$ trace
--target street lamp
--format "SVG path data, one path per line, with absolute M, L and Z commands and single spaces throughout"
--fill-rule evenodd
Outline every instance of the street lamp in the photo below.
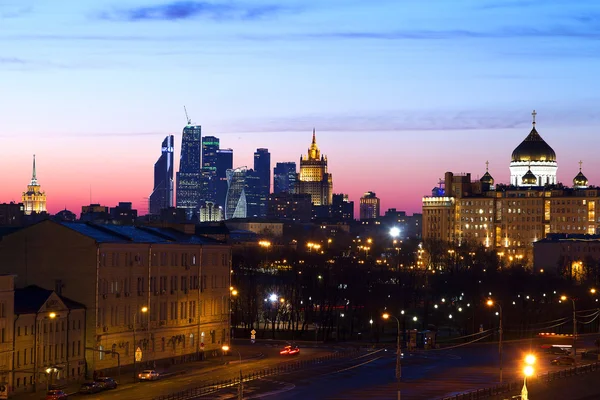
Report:
M 564 295 L 559 298 L 563 301 L 565 301 L 568 299 L 572 301 L 573 315 L 573 354 L 575 362 L 576 364 L 576 350 L 577 328 L 577 323 L 576 312 L 575 299 Z
M 500 304 L 490 299 L 486 302 L 487 305 L 491 307 L 495 305 L 499 308 L 499 354 L 500 368 L 499 366 L 500 372 L 500 383 L 502 383 L 503 379 L 503 361 L 502 348 L 503 330 L 502 326 L 503 318 L 502 308 Z
M 240 366 L 239 369 L 239 377 L 238 396 L 238 400 L 243 400 L 243 386 L 242 365 L 242 358 L 241 353 L 237 350 L 232 350 L 238 353 Z M 230 350 L 230 347 L 227 345 L 223 345 L 222 349 L 224 353 Z
M 133 344 L 134 366 L 134 380 L 135 382 L 138 376 L 137 373 L 137 362 L 138 354 L 137 350 L 138 350 L 136 338 L 137 313 L 138 312 L 134 313 L 133 324 Z M 148 307 L 144 306 L 140 309 L 140 312 L 144 313 L 148 312 Z M 140 351 L 140 360 L 138 361 L 141 361 L 141 348 Z
M 528 400 L 528 391 L 526 385 L 527 377 L 531 377 L 534 373 L 534 369 L 533 365 L 535 364 L 536 359 L 534 355 L 530 354 L 525 357 L 525 361 L 526 365 L 523 370 L 524 378 L 524 383 L 521 394 L 521 399 L 524 400 Z
M 398 318 L 394 316 L 387 313 L 384 313 L 382 316 L 383 319 L 387 319 L 392 318 L 396 320 L 397 324 L 397 347 L 396 364 L 396 368 L 397 392 L 397 400 L 401 400 L 401 390 L 400 386 L 401 378 L 401 351 L 400 328 L 400 322 Z

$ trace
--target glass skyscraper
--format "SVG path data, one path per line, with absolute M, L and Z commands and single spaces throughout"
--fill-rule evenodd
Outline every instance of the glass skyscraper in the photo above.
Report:
M 280 162 L 276 164 L 274 170 L 273 189 L 273 193 L 277 194 L 280 193 L 294 193 L 297 173 L 296 170 L 296 162 Z
M 239 168 L 227 170 L 227 180 L 228 188 L 226 198 L 225 219 L 242 218 L 246 218 L 247 214 L 247 209 L 245 189 L 245 180 L 247 171 L 247 167 L 241 167 Z
M 154 166 L 154 188 L 149 199 L 149 213 L 155 215 L 160 215 L 160 210 L 173 207 L 173 179 L 174 173 L 173 169 L 174 161 L 174 136 L 171 135 L 166 137 L 162 143 L 161 150 L 161 155 Z
M 233 169 L 233 149 L 219 149 L 216 153 L 216 158 L 217 162 L 216 169 L 216 204 L 224 209 L 226 205 L 226 198 L 228 189 L 227 176 L 227 170 Z
M 210 202 L 215 203 L 217 195 L 216 193 L 217 189 L 217 153 L 220 143 L 219 138 L 212 136 L 205 136 L 202 140 L 202 179 L 201 202 Z
M 177 172 L 176 195 L 176 200 L 177 208 L 181 208 L 186 210 L 186 214 L 189 220 L 198 211 L 200 204 L 201 178 L 201 126 L 188 124 L 183 130 L 179 172 Z
M 262 218 L 266 217 L 267 211 L 267 203 L 270 192 L 270 183 L 271 169 L 270 165 L 271 158 L 268 149 L 264 148 L 258 148 L 254 154 L 254 173 L 258 179 L 257 196 L 258 194 L 258 209 L 257 216 Z
M 257 218 L 261 217 L 261 189 L 262 189 L 260 176 L 255 170 L 251 169 L 246 171 L 245 182 L 245 190 L 247 210 L 246 214 L 247 218 Z

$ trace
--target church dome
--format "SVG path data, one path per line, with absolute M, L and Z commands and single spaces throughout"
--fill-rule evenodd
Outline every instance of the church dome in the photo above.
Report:
M 486 173 L 480 178 L 480 182 L 484 184 L 494 185 L 494 180 L 490 173 L 486 171 Z
M 529 162 L 534 161 L 547 161 L 556 162 L 556 155 L 553 149 L 544 141 L 535 128 L 535 123 L 529 135 L 525 139 L 512 153 L 512 161 L 525 161 Z
M 532 170 L 528 170 L 526 174 L 522 177 L 522 184 L 525 185 L 536 185 L 537 183 L 537 179 L 535 175 L 530 171 Z
M 575 186 L 587 186 L 588 184 L 588 179 L 582 174 L 581 170 L 573 180 L 574 187 Z

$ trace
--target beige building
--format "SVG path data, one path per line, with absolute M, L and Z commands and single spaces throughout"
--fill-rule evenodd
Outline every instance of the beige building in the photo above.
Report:
M 14 275 L 0 275 L 0 388 L 0 398 L 5 397 L 10 390 L 10 383 L 12 382 L 13 374 L 12 375 L 13 345 L 14 297 Z
M 438 187 L 433 189 L 432 196 L 423 198 L 423 240 L 433 239 L 458 245 L 469 240 L 495 250 L 508 261 L 525 259 L 530 263 L 533 257 L 533 243 L 544 238 L 551 233 L 595 234 L 600 231 L 600 215 L 596 215 L 596 208 L 600 206 L 600 188 L 590 186 L 580 167 L 570 188 L 559 184 L 540 184 L 540 178 L 544 182 L 554 182 L 557 165 L 555 153 L 538 134 L 534 125 L 528 137 L 515 149 L 512 156 L 510 185 L 495 185 L 494 180 L 487 170 L 481 179 L 472 181 L 470 173 L 456 175 L 448 171 Z M 518 183 L 514 184 L 515 164 L 520 168 L 525 161 L 531 164 Z M 540 174 L 541 178 L 535 176 L 532 171 Z
M 321 154 L 316 142 L 316 135 L 313 129 L 312 143 L 306 156 L 301 156 L 300 163 L 300 171 L 297 175 L 295 187 L 295 193 L 300 194 L 307 194 L 311 195 L 311 200 L 312 204 L 317 206 L 326 205 L 331 205 L 332 201 L 333 191 L 332 176 L 327 169 L 327 157 Z
M 33 157 L 33 168 L 32 179 L 27 187 L 27 191 L 22 193 L 22 201 L 24 208 L 24 215 L 30 215 L 33 213 L 38 213 L 46 212 L 46 197 L 45 193 L 41 191 L 41 187 L 37 180 L 36 167 L 35 154 Z
M 86 366 L 85 359 L 85 309 L 83 305 L 58 295 L 54 292 L 37 286 L 30 286 L 14 291 L 14 313 L 13 376 L 10 384 L 13 392 L 44 391 L 50 385 L 59 385 L 71 381 L 84 380 Z
M 143 227 L 44 221 L 3 237 L 0 243 L 0 259 L 5 261 L 1 268 L 14 271 L 18 274 L 17 286 L 34 284 L 50 289 L 81 303 L 87 308 L 85 350 L 88 377 L 94 370 L 117 369 L 119 359 L 121 365 L 133 364 L 136 351 L 142 363 L 148 364 L 161 359 L 189 359 L 203 356 L 203 351 L 219 349 L 223 343 L 229 341 L 229 295 L 231 259 L 230 247 L 218 241 L 166 228 Z M 120 357 L 114 357 L 112 352 L 118 352 Z

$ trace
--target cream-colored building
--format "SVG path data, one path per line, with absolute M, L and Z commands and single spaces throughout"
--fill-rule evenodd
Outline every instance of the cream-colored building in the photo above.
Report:
M 313 205 L 319 206 L 332 204 L 333 189 L 332 176 L 328 171 L 327 166 L 327 157 L 321 154 L 316 142 L 316 137 L 315 130 L 313 130 L 312 142 L 310 147 L 306 156 L 302 155 L 300 159 L 300 171 L 297 175 L 295 189 L 295 193 L 300 194 L 309 194 Z
M 10 386 L 13 376 L 12 372 L 13 348 L 13 332 L 14 310 L 14 275 L 0 275 L 0 388 L 0 398 L 7 395 L 10 390 Z
M 14 319 L 13 376 L 11 382 L 12 392 L 44 391 L 50 385 L 59 385 L 73 381 L 84 380 L 86 371 L 85 354 L 85 321 L 86 311 L 83 305 L 58 295 L 54 292 L 34 285 L 14 291 Z
M 33 157 L 33 166 L 32 179 L 27 187 L 27 191 L 22 193 L 22 201 L 24 208 L 24 215 L 30 215 L 33 213 L 39 213 L 46 212 L 46 194 L 41 191 L 41 187 L 37 180 L 36 166 L 35 155 Z
M 202 357 L 204 351 L 216 350 L 229 341 L 230 324 L 229 297 L 231 258 L 230 247 L 218 241 L 166 228 L 124 226 L 44 221 L 3 237 L 0 243 L 0 258 L 6 262 L 0 267 L 18 273 L 17 286 L 34 284 L 50 289 L 81 303 L 87 308 L 85 350 L 88 377 L 92 371 L 116 369 L 120 358 L 121 365 L 133 364 L 136 350 L 141 363 L 148 365 L 163 359 L 190 359 Z M 107 352 L 118 352 L 120 357 L 115 357 Z
M 590 186 L 580 167 L 574 178 L 572 188 L 558 184 L 547 184 L 543 182 L 554 182 L 557 167 L 555 153 L 536 131 L 535 122 L 532 131 L 513 153 L 511 165 L 511 185 L 495 185 L 494 179 L 487 170 L 481 179 L 472 181 L 470 174 L 454 174 L 448 171 L 440 186 L 432 191 L 432 196 L 423 197 L 423 240 L 438 240 L 456 245 L 471 241 L 495 250 L 508 261 L 526 259 L 530 264 L 533 257 L 533 243 L 544 238 L 551 233 L 594 234 L 600 232 L 600 216 L 595 213 L 600 204 L 600 188 Z M 515 167 L 516 163 L 520 166 L 524 161 L 531 165 L 516 182 L 514 174 L 521 170 Z M 541 176 L 536 176 L 533 171 Z

